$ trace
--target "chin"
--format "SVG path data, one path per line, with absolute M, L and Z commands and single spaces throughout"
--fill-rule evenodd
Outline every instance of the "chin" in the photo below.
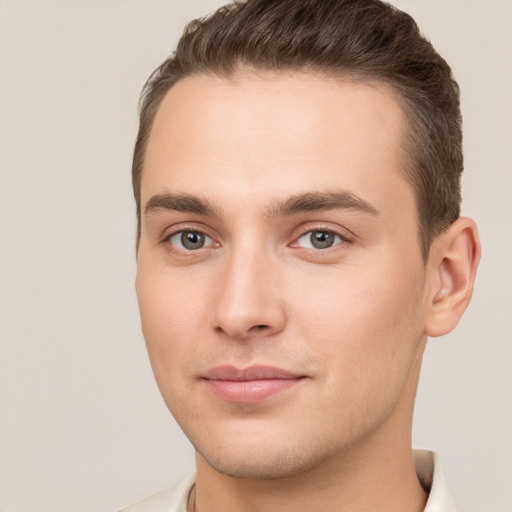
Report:
M 277 479 L 293 476 L 306 470 L 301 469 L 288 458 L 278 457 L 266 457 L 264 461 L 260 458 L 256 459 L 250 456 L 229 458 L 224 455 L 221 457 L 207 457 L 201 454 L 207 463 L 216 471 L 227 476 L 235 478 L 264 480 Z
M 233 446 L 217 450 L 213 454 L 211 449 L 206 451 L 195 448 L 205 462 L 216 471 L 222 474 L 235 478 L 266 480 L 288 478 L 307 472 L 321 464 L 330 456 L 319 447 L 305 450 L 303 444 L 299 442 L 300 448 L 294 447 L 272 446 L 266 445 L 250 448 L 245 446 L 238 449 Z

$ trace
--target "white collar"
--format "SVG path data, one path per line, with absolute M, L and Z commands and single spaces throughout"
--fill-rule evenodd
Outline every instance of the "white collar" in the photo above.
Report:
M 424 512 L 458 512 L 458 508 L 447 482 L 439 460 L 439 456 L 434 452 L 423 450 L 414 450 L 414 459 L 416 472 L 422 485 L 429 493 L 428 499 Z

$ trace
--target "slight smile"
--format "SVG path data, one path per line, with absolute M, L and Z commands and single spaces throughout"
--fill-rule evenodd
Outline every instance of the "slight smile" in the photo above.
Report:
M 207 371 L 202 379 L 211 393 L 225 401 L 246 404 L 257 403 L 292 387 L 305 379 L 306 375 L 298 375 L 276 367 L 256 365 L 241 369 L 226 365 L 213 368 Z

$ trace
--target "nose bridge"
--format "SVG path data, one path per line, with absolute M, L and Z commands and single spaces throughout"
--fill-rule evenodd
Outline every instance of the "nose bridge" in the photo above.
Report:
M 262 247 L 264 244 L 250 240 L 233 246 L 226 256 L 222 270 L 218 277 L 219 288 L 214 307 L 214 316 L 213 320 L 214 328 L 223 332 L 233 338 L 245 338 L 256 332 L 266 335 L 280 331 L 284 325 L 284 311 L 277 288 L 273 282 L 278 273 L 278 261 Z

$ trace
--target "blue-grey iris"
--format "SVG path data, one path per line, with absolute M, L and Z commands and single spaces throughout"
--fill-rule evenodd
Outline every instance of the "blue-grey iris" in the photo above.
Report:
M 323 249 L 331 247 L 334 243 L 335 239 L 335 234 L 327 231 L 313 231 L 310 236 L 312 246 L 318 249 Z
M 203 247 L 205 242 L 205 236 L 203 233 L 190 231 L 184 231 L 181 235 L 181 242 L 183 246 L 187 249 L 191 250 L 198 249 Z

